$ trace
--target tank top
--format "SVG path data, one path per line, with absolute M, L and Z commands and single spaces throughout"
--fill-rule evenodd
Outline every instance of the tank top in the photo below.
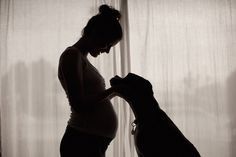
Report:
M 68 125 L 80 131 L 105 137 L 114 138 L 117 130 L 117 117 L 112 105 L 109 99 L 102 100 L 103 101 L 93 105 L 95 109 L 87 110 L 84 112 L 76 112 L 71 106 L 71 113 L 70 118 L 68 122 Z M 69 103 L 70 103 L 68 92 L 67 93 L 68 88 L 67 84 L 69 80 L 65 75 L 62 68 L 63 64 L 63 57 L 65 53 L 70 53 L 70 49 L 76 49 L 78 52 L 78 61 L 84 62 L 78 65 L 83 65 L 82 71 L 83 77 L 84 91 L 84 95 L 88 95 L 87 96 L 95 94 L 101 92 L 106 91 L 104 78 L 103 78 L 95 67 L 90 63 L 86 57 L 82 55 L 77 48 L 72 47 L 68 47 L 62 54 L 59 61 L 58 72 L 58 77 L 62 86 L 64 89 L 68 99 Z

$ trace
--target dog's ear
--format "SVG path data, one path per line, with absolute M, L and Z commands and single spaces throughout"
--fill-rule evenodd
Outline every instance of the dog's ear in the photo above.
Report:
M 128 84 L 136 86 L 139 85 L 145 84 L 147 81 L 147 80 L 140 76 L 133 73 L 129 73 L 123 80 Z
M 153 94 L 152 86 L 150 82 L 142 77 L 133 73 L 129 73 L 123 80 L 125 83 L 129 85 L 135 87 L 133 88 L 138 87 L 142 87 L 147 94 Z
M 128 73 L 128 75 L 123 79 L 125 83 L 129 84 L 132 83 L 136 83 L 134 82 L 139 76 L 133 73 Z
M 128 75 L 123 79 L 130 80 L 131 79 L 132 80 L 133 79 L 142 78 L 142 77 L 136 74 L 132 73 L 128 73 Z
M 121 83 L 122 83 L 122 78 L 117 75 L 111 79 L 110 80 L 110 85 L 112 86 L 117 85 Z

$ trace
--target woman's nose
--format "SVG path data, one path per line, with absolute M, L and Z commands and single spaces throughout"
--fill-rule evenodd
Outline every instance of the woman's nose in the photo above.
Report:
M 111 48 L 111 46 L 110 46 L 104 50 L 106 51 L 104 52 L 108 53 L 109 53 L 109 52 Z

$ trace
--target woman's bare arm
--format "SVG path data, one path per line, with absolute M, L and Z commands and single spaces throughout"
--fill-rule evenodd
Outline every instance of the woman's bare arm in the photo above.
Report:
M 67 93 L 69 98 L 70 104 L 74 110 L 78 111 L 85 110 L 95 107 L 101 102 L 106 99 L 111 99 L 114 95 L 114 88 L 112 87 L 107 89 L 102 92 L 91 95 L 85 95 L 84 92 L 84 83 L 83 70 L 84 66 L 83 63 L 82 54 L 73 49 L 69 49 L 67 53 L 66 51 L 65 53 L 62 60 L 62 68 L 64 76 L 66 80 L 67 88 Z

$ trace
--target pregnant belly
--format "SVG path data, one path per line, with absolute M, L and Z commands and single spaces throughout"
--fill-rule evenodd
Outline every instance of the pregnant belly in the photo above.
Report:
M 75 128 L 81 131 L 84 131 L 88 133 L 94 134 L 111 138 L 114 138 L 116 134 L 118 124 L 117 119 L 116 113 L 115 112 L 110 101 L 104 101 L 104 102 L 100 104 L 99 103 L 97 107 L 90 111 L 85 113 L 77 113 L 72 111 L 71 116 L 71 117 L 68 123 L 70 126 Z

